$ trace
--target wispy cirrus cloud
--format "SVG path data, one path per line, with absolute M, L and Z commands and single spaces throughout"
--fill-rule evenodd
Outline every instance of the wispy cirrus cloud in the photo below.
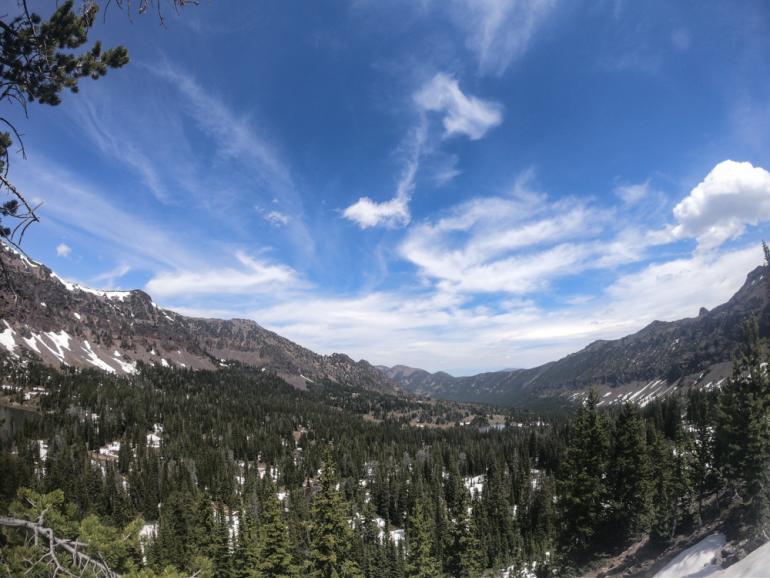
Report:
M 412 220 L 409 205 L 415 188 L 418 171 L 425 152 L 433 147 L 430 138 L 429 113 L 439 113 L 445 136 L 463 135 L 472 140 L 479 140 L 492 128 L 502 123 L 502 108 L 500 104 L 463 93 L 457 80 L 450 75 L 439 73 L 428 80 L 411 96 L 418 120 L 408 139 L 406 159 L 393 199 L 378 202 L 365 195 L 342 211 L 343 216 L 354 222 L 362 229 L 379 226 L 394 228 L 407 225 Z M 443 175 L 444 180 L 449 180 L 459 173 L 454 161 Z
M 557 4 L 557 0 L 455 0 L 449 5 L 455 24 L 466 34 L 465 45 L 477 57 L 479 70 L 483 74 L 499 76 L 518 58 L 525 53 L 539 29 L 553 12 Z
M 279 204 L 273 211 L 273 223 L 284 225 L 284 229 L 293 241 L 295 249 L 311 259 L 315 249 L 315 243 L 304 221 L 304 209 L 302 196 L 297 188 L 290 166 L 264 127 L 256 128 L 251 117 L 236 112 L 214 93 L 205 89 L 193 76 L 169 63 L 165 62 L 151 71 L 168 82 L 182 97 L 182 109 L 214 145 L 214 155 L 228 161 L 238 163 L 239 168 L 249 176 L 249 189 L 268 199 L 279 199 Z M 239 196 L 234 204 L 238 205 L 243 200 Z M 292 219 L 283 219 L 289 213 Z
M 138 174 L 145 185 L 159 201 L 166 203 L 171 200 L 170 195 L 155 161 L 142 150 L 135 135 L 129 135 L 124 122 L 114 122 L 112 115 L 103 110 L 99 110 L 94 100 L 86 96 L 80 99 L 69 109 L 83 134 L 93 142 L 102 154 L 111 160 L 126 164 Z
M 241 267 L 206 267 L 193 270 L 181 270 L 158 273 L 147 283 L 146 288 L 149 293 L 164 298 L 206 294 L 239 294 L 271 291 L 277 288 L 299 284 L 298 275 L 292 268 L 279 263 L 273 263 L 250 256 L 243 252 L 236 252 L 235 257 Z
M 196 267 L 204 262 L 199 253 L 184 242 L 185 237 L 166 222 L 156 222 L 136 216 L 129 209 L 111 201 L 93 184 L 38 156 L 17 167 L 17 183 L 34 198 L 38 199 L 44 204 L 39 211 L 42 218 L 62 224 L 68 229 L 82 232 L 89 238 L 111 247 L 116 255 L 129 262 L 137 263 L 149 269 L 161 267 Z

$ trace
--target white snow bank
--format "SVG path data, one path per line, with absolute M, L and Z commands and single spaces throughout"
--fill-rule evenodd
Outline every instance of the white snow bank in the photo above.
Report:
M 726 541 L 724 534 L 716 533 L 709 536 L 700 542 L 684 550 L 659 572 L 653 578 L 702 578 L 718 576 L 721 569 L 716 563 L 720 552 Z
M 770 541 L 754 551 L 743 559 L 730 567 L 712 575 L 712 578 L 757 578 L 770 576 Z
M 15 356 L 16 343 L 15 338 L 15 331 L 13 330 L 8 322 L 4 320 L 4 324 L 6 325 L 6 329 L 0 332 L 0 345 L 7 349 L 9 353 Z

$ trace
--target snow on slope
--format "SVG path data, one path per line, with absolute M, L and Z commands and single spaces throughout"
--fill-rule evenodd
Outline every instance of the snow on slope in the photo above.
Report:
M 653 577 L 655 578 L 770 578 L 770 541 L 757 549 L 740 561 L 727 568 L 720 568 L 717 563 L 719 554 L 725 543 L 725 536 L 719 532 L 709 536 L 697 544 L 683 551 L 664 568 Z
M 715 533 L 691 547 L 684 550 L 659 572 L 653 578 L 712 578 L 718 575 L 720 568 L 716 563 L 720 552 L 726 541 L 724 534 Z
M 760 578 L 770 576 L 770 541 L 750 554 L 740 561 L 726 569 L 714 574 L 712 578 Z

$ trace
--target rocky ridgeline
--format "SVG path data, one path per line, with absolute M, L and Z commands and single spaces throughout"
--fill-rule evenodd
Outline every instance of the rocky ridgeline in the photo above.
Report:
M 234 360 L 275 372 L 296 387 L 304 387 L 310 382 L 327 380 L 384 392 L 396 392 L 400 386 L 366 361 L 356 361 L 343 354 L 319 355 L 262 327 L 253 321 L 241 319 L 224 320 L 187 317 L 160 307 L 143 291 L 98 291 L 67 282 L 40 263 L 34 262 L 5 245 L 0 245 L 0 257 L 5 270 L 0 277 L 0 354 L 19 360 L 32 357 L 54 366 L 96 367 L 114 373 L 134 373 L 138 361 L 172 367 L 199 369 L 214 369 Z
M 389 377 L 399 382 L 409 391 L 446 399 L 504 404 L 521 403 L 534 397 L 557 394 L 575 399 L 590 386 L 597 386 L 605 397 L 603 404 L 631 401 L 644 403 L 686 386 L 717 387 L 731 372 L 733 355 L 743 338 L 743 322 L 750 314 L 759 317 L 761 336 L 770 337 L 770 311 L 768 307 L 768 283 L 766 267 L 758 267 L 747 275 L 746 283 L 728 302 L 709 311 L 701 307 L 698 316 L 670 322 L 655 321 L 636 333 L 616 340 L 601 340 L 561 359 L 532 369 L 491 372 L 465 377 L 455 377 L 442 372 L 432 373 L 419 369 L 402 366 L 380 369 Z

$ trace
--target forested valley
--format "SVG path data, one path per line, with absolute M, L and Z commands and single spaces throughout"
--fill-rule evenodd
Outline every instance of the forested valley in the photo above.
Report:
M 747 551 L 761 542 L 768 513 L 767 463 L 770 449 L 767 381 L 756 323 L 747 323 L 747 340 L 732 379 L 719 390 L 684 392 L 639 408 L 629 404 L 606 412 L 594 391 L 574 410 L 527 412 L 386 395 L 333 384 L 311 384 L 306 392 L 292 388 L 270 373 L 232 363 L 218 371 L 191 371 L 144 366 L 136 376 L 118 378 L 95 370 L 55 370 L 34 364 L 4 366 L 3 402 L 12 407 L 33 407 L 43 419 L 28 419 L 3 441 L 0 456 L 1 572 L 6 575 L 48 576 L 58 566 L 62 574 L 153 576 L 362 576 L 381 577 L 562 576 L 578 574 L 640 540 L 649 551 L 659 551 L 680 537 L 720 520 Z

